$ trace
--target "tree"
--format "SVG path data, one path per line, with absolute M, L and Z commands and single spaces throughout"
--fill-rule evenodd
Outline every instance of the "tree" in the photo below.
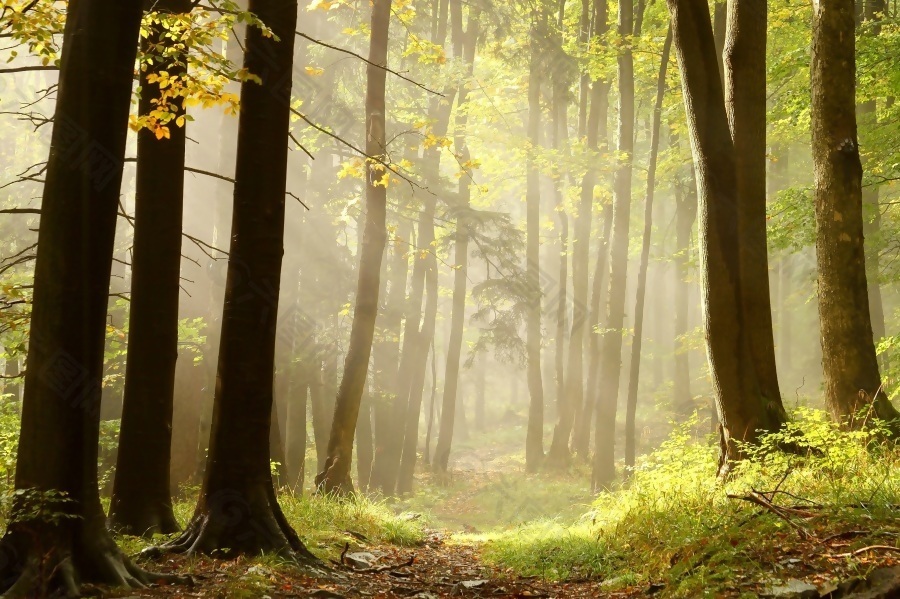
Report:
M 531 41 L 531 51 L 528 86 L 528 118 L 527 131 L 530 145 L 526 165 L 526 282 L 527 313 L 526 328 L 527 377 L 530 399 L 526 438 L 526 470 L 533 473 L 541 466 L 544 459 L 543 442 L 543 423 L 544 401 L 541 367 L 541 293 L 539 277 L 540 267 L 540 229 L 540 181 L 534 154 L 540 143 L 540 95 L 542 65 L 540 48 L 537 41 L 546 28 L 546 15 L 541 11 L 539 15 L 532 14 Z
M 786 416 L 780 402 L 764 402 L 750 350 L 750 343 L 742 306 L 737 185 L 734 149 L 729 130 L 708 5 L 698 0 L 667 0 L 672 17 L 673 39 L 682 77 L 682 88 L 694 156 L 699 200 L 700 230 L 700 256 L 707 351 L 720 422 L 720 454 L 719 474 L 725 476 L 729 471 L 733 460 L 743 458 L 742 442 L 754 442 L 761 431 L 776 431 L 785 420 Z
M 122 554 L 107 530 L 98 491 L 97 464 L 99 432 L 99 412 L 108 296 L 133 74 L 142 9 L 138 0 L 111 3 L 94 0 L 72 0 L 68 6 L 57 100 L 42 203 L 21 426 L 15 477 L 16 495 L 3 544 L 5 557 L 1 576 L 7 597 L 44 596 L 59 592 L 76 596 L 80 582 L 94 582 L 137 588 L 149 582 L 148 575 L 137 568 Z
M 877 417 L 891 421 L 900 416 L 883 391 L 873 339 L 865 264 L 862 206 L 862 169 L 858 148 L 855 95 L 855 45 L 854 4 L 852 0 L 823 0 L 814 5 L 811 71 L 811 125 L 815 183 L 814 187 L 818 284 L 818 306 L 820 318 L 826 405 L 835 419 L 859 427 L 865 420 L 855 420 L 856 411 L 866 407 Z
M 669 28 L 663 47 L 657 85 L 657 93 L 652 122 L 644 217 L 644 225 L 634 314 L 635 322 L 633 338 L 626 409 L 625 464 L 627 468 L 633 468 L 635 461 L 636 437 L 635 423 L 638 385 L 640 378 L 640 371 L 644 309 L 652 227 L 652 215 L 659 144 L 662 105 L 666 88 L 666 75 L 672 39 L 671 28 Z
M 170 463 L 175 372 L 178 349 L 178 310 L 180 286 L 181 246 L 186 130 L 177 120 L 183 118 L 184 110 L 180 105 L 168 123 L 159 123 L 161 140 L 151 128 L 141 128 L 138 135 L 131 301 L 130 305 L 128 349 L 122 418 L 114 484 L 107 525 L 116 530 L 135 535 L 170 534 L 180 529 L 173 512 L 170 491 Z M 172 40 L 167 37 L 162 18 L 152 17 L 149 35 L 142 40 L 142 53 L 161 57 L 141 73 L 142 93 L 138 109 L 141 116 L 152 113 L 163 96 L 157 78 L 162 71 L 176 77 L 187 71 L 183 62 L 173 55 Z M 190 0 L 161 0 L 152 7 L 162 15 L 190 13 Z
M 377 315 L 382 260 L 387 238 L 386 223 L 386 178 L 389 174 L 381 163 L 368 158 L 366 168 L 366 214 L 359 254 L 359 270 L 356 302 L 349 347 L 345 360 L 343 377 L 338 390 L 326 461 L 315 481 L 317 488 L 327 493 L 346 493 L 354 491 L 350 475 L 354 433 L 366 380 Z M 374 0 L 372 7 L 370 43 L 367 71 L 366 106 L 366 152 L 369 157 L 386 157 L 385 118 L 385 88 L 387 56 L 391 0 Z
M 743 322 L 746 329 L 762 401 L 772 405 L 774 411 L 783 411 L 776 367 L 769 282 L 766 228 L 766 111 L 766 33 L 767 16 L 763 6 L 743 0 L 729 0 L 727 11 L 727 30 L 723 57 L 724 69 L 725 103 L 734 148 L 739 235 L 740 287 Z
M 634 68 L 632 51 L 626 43 L 617 56 L 619 97 L 618 149 L 620 156 L 614 176 L 614 197 L 610 249 L 606 332 L 603 336 L 602 347 L 600 390 L 597 402 L 595 451 L 592 470 L 592 488 L 596 490 L 606 486 L 615 478 L 614 455 L 616 409 L 620 376 L 626 288 L 634 141 Z M 634 23 L 634 11 L 632 0 L 619 0 L 618 26 L 619 34 L 624 37 L 632 35 Z
M 606 303 L 603 299 L 606 295 L 605 277 L 607 270 L 608 246 L 612 224 L 612 209 L 606 204 L 602 210 L 602 227 L 597 249 L 591 291 L 589 322 L 588 376 L 583 395 L 584 405 L 581 418 L 577 423 L 573 443 L 575 454 L 587 459 L 590 447 L 590 434 L 598 389 L 600 350 L 600 337 L 596 332 L 605 311 Z M 592 83 L 587 129 L 587 143 L 590 150 L 607 150 L 608 136 L 609 81 L 598 77 Z M 599 160 L 595 157 L 589 166 L 582 181 L 581 198 L 581 210 L 589 197 L 593 206 L 594 193 L 598 172 L 596 164 Z M 594 35 L 598 39 L 608 31 L 608 6 L 604 0 L 594 0 Z M 572 385 L 580 385 L 581 382 L 571 381 Z M 574 392 L 578 395 L 577 388 L 573 386 Z
M 436 472 L 447 472 L 458 401 L 457 397 L 461 351 L 465 321 L 469 233 L 471 215 L 470 198 L 470 167 L 471 157 L 466 142 L 467 113 L 464 108 L 468 92 L 467 85 L 458 85 L 458 110 L 455 123 L 454 146 L 464 174 L 459 181 L 457 204 L 454 209 L 457 219 L 455 238 L 455 265 L 450 335 L 445 372 L 441 419 L 433 466 Z M 462 32 L 462 1 L 450 0 L 451 27 L 456 30 L 452 35 L 454 42 L 454 54 L 463 61 L 468 79 L 473 75 L 476 46 L 478 39 L 480 11 L 476 6 L 470 6 L 467 29 Z
M 176 552 L 228 555 L 274 553 L 295 559 L 314 560 L 287 521 L 277 501 L 270 466 L 270 436 L 273 401 L 277 317 L 282 265 L 293 46 L 297 9 L 297 0 L 250 0 L 249 9 L 272 28 L 273 37 L 254 26 L 247 29 L 243 67 L 260 78 L 261 84 L 249 81 L 242 84 L 235 173 L 234 203 L 210 444 L 204 479 L 193 517 L 182 535 L 163 548 Z

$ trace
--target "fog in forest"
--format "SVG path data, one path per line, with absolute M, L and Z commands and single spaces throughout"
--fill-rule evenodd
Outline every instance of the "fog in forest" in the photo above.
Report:
M 139 38 L 129 2 L 104 13 L 96 0 L 3 4 L 0 84 L 3 173 L 0 200 L 0 486 L 10 564 L 0 563 L 1 590 L 29 581 L 27 530 L 50 509 L 49 528 L 75 531 L 48 580 L 141 588 L 160 554 L 280 554 L 314 569 L 320 559 L 370 579 L 365 595 L 402 596 L 387 572 L 434 597 L 541 580 L 543 596 L 769 596 L 793 580 L 826 597 L 827 584 L 891 561 L 865 561 L 872 546 L 896 556 L 896 423 L 897 227 L 900 22 L 891 3 L 830 0 L 819 17 L 810 5 L 770 1 L 760 20 L 744 1 L 476 2 L 217 0 L 208 4 L 165 0 L 145 8 Z M 280 596 L 298 581 L 275 567 L 245 575 L 224 596 Z M 102 539 L 142 558 L 112 557 L 109 578 L 84 539 Z M 723 582 L 701 551 L 738 563 L 753 562 L 757 570 Z M 770 571 L 787 534 L 807 554 Z M 433 576 L 455 559 L 470 568 L 446 583 Z M 82 38 L 62 27 L 75 13 L 87 24 Z M 124 57 L 134 45 L 137 58 L 129 93 Z M 334 596 L 358 596 L 354 586 L 332 580 Z M 195 566 L 172 562 L 164 572 L 192 573 Z M 180 234 L 179 291 L 173 285 Z M 828 563 L 809 557 L 816 541 Z M 423 554 L 426 574 L 409 574 Z M 879 522 L 865 525 L 854 505 Z

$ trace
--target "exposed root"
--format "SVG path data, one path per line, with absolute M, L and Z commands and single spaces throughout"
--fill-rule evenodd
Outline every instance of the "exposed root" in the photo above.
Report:
M 122 553 L 104 530 L 69 530 L 70 536 L 62 534 L 60 530 L 39 532 L 20 529 L 5 536 L 1 543 L 0 574 L 5 591 L 0 597 L 7 599 L 23 599 L 29 597 L 80 597 L 84 589 L 93 585 L 129 589 L 142 589 L 162 582 L 182 584 L 191 584 L 191 578 L 148 572 L 138 567 Z
M 180 536 L 169 543 L 143 551 L 142 556 L 153 558 L 167 553 L 200 554 L 228 559 L 241 555 L 274 554 L 299 564 L 319 565 L 319 560 L 308 551 L 287 521 L 275 497 L 274 490 L 255 489 L 253 493 L 242 493 L 235 491 L 224 491 L 216 493 L 202 500 L 193 519 Z

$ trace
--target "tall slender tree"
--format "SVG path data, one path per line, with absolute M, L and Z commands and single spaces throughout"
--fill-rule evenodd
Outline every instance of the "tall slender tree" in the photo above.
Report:
M 454 209 L 457 218 L 455 240 L 455 265 L 450 335 L 445 373 L 441 420 L 433 467 L 438 472 L 447 472 L 458 403 L 458 390 L 460 359 L 464 329 L 467 288 L 467 268 L 471 213 L 470 200 L 471 192 L 470 185 L 471 173 L 468 165 L 471 159 L 466 139 L 468 117 L 465 105 L 468 93 L 468 86 L 462 83 L 458 87 L 458 109 L 454 130 L 454 147 L 465 172 L 459 181 L 457 203 Z M 461 40 L 459 45 L 454 44 L 454 52 L 464 63 L 467 80 L 472 77 L 479 29 L 480 9 L 473 4 L 469 9 L 466 31 L 455 31 L 452 36 Z M 462 0 L 450 0 L 451 28 L 462 28 Z
M 233 215 L 209 453 L 204 478 L 194 515 L 182 536 L 164 547 L 175 552 L 214 554 L 248 554 L 271 553 L 308 560 L 313 559 L 287 521 L 277 501 L 270 466 L 270 433 L 272 422 L 277 317 L 282 265 L 294 31 L 297 15 L 297 0 L 251 0 L 248 8 L 270 26 L 277 39 L 252 26 L 246 33 L 244 68 L 260 77 L 261 83 L 247 82 L 242 85 L 236 160 Z
M 72 0 L 68 6 L 51 143 L 41 209 L 21 425 L 15 476 L 16 495 L 2 545 L 3 557 L 0 579 L 6 597 L 77 595 L 80 582 L 93 582 L 138 588 L 149 581 L 122 553 L 107 530 L 98 490 L 97 467 L 101 386 L 109 286 L 132 85 L 142 7 L 138 0 L 110 3 L 97 0 Z
M 855 32 L 853 0 L 821 0 L 814 4 L 811 71 L 811 121 L 815 185 L 816 249 L 818 277 L 818 305 L 821 328 L 826 405 L 836 420 L 858 427 L 865 419 L 855 420 L 856 412 L 868 406 L 876 417 L 892 421 L 900 416 L 883 391 L 873 339 L 865 264 L 862 207 L 862 171 L 858 145 L 855 96 Z
M 386 186 L 382 181 L 388 174 L 383 165 L 369 158 L 366 167 L 366 209 L 365 222 L 359 254 L 359 270 L 356 301 L 349 348 L 345 359 L 343 376 L 337 396 L 326 461 L 316 478 L 317 488 L 329 493 L 345 493 L 354 491 L 350 475 L 354 433 L 366 380 L 378 309 L 381 266 L 387 237 L 386 224 Z M 391 0 L 374 0 L 372 7 L 366 93 L 366 153 L 370 157 L 386 157 L 385 121 L 385 88 L 388 42 L 391 7 Z
M 666 88 L 666 75 L 670 54 L 672 35 L 670 26 L 664 42 L 657 84 L 657 94 L 652 118 L 650 148 L 644 211 L 644 225 L 634 313 L 635 322 L 632 347 L 626 408 L 625 439 L 625 466 L 632 469 L 635 463 L 636 443 L 636 414 L 638 385 L 640 378 L 640 371 L 646 287 L 653 219 L 652 220 L 661 122 L 662 105 Z
M 772 403 L 774 411 L 783 410 L 776 368 L 769 281 L 766 229 L 767 218 L 766 213 L 766 58 L 767 16 L 764 4 L 742 0 L 729 0 L 727 11 L 727 31 L 723 58 L 724 66 L 725 101 L 734 148 L 738 207 L 741 308 L 763 402 Z
M 180 529 L 173 512 L 170 491 L 170 461 L 174 387 L 177 352 L 186 130 L 176 119 L 183 118 L 184 108 L 177 105 L 171 122 L 158 124 L 169 132 L 158 140 L 154 130 L 145 128 L 138 132 L 134 240 L 132 254 L 132 280 L 124 398 L 115 477 L 107 524 L 117 530 L 134 535 L 170 534 Z M 141 73 L 142 93 L 139 104 L 140 115 L 148 115 L 154 110 L 162 95 L 159 83 L 147 79 L 164 71 L 173 76 L 185 75 L 185 63 L 166 34 L 165 18 L 190 12 L 190 0 L 161 0 L 153 4 L 149 34 L 142 41 L 142 53 L 159 57 Z
M 732 461 L 744 457 L 743 442 L 754 442 L 761 431 L 775 431 L 782 425 L 786 417 L 780 402 L 764 402 L 750 350 L 750 342 L 741 302 L 739 209 L 734 151 L 729 129 L 708 5 L 700 0 L 667 0 L 672 15 L 673 39 L 682 77 L 682 85 L 697 179 L 700 222 L 700 253 L 706 341 L 720 425 L 720 475 L 728 474 Z
M 539 37 L 546 28 L 546 17 L 542 10 L 537 14 L 532 14 L 531 43 L 528 90 L 528 119 L 527 130 L 530 146 L 526 163 L 526 296 L 528 304 L 526 327 L 527 376 L 530 399 L 526 437 L 526 470 L 533 472 L 540 468 L 544 460 L 543 439 L 544 396 L 541 368 L 541 293 L 539 277 L 540 267 L 540 181 L 534 154 L 540 142 L 541 97 L 541 50 L 538 44 Z
M 634 142 L 634 66 L 631 45 L 627 43 L 619 50 L 617 61 L 619 97 L 618 150 L 620 155 L 614 176 L 613 220 L 610 246 L 607 314 L 606 331 L 603 336 L 602 347 L 600 390 L 596 412 L 596 429 L 595 450 L 592 471 L 592 488 L 596 490 L 607 486 L 615 477 L 614 459 L 615 427 L 620 376 L 626 289 Z M 634 24 L 634 8 L 631 0 L 619 0 L 618 19 L 619 34 L 625 38 L 632 35 Z

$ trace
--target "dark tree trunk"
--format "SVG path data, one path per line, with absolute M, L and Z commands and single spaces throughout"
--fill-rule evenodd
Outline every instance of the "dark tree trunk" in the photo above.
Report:
M 541 323 L 540 252 L 540 179 L 532 150 L 527 156 L 526 167 L 526 268 L 527 330 L 526 335 L 527 375 L 530 400 L 526 439 L 526 470 L 533 473 L 540 468 L 544 459 L 543 443 L 544 395 L 541 368 Z M 544 13 L 531 17 L 540 20 L 532 25 L 531 36 L 531 52 L 528 91 L 528 136 L 533 149 L 540 145 L 540 122 L 541 118 L 540 95 L 542 66 L 541 51 L 538 41 L 546 28 Z
M 459 368 L 465 322 L 465 312 L 467 288 L 467 277 L 470 208 L 470 173 L 466 174 L 459 179 L 457 204 L 455 208 L 457 221 L 455 239 L 455 265 L 450 337 L 449 341 L 444 381 L 444 392 L 442 400 L 442 414 L 433 467 L 436 472 L 447 473 L 457 411 Z M 454 54 L 463 60 L 468 78 L 472 77 L 478 32 L 479 9 L 471 5 L 465 34 L 455 34 L 454 38 L 460 37 L 460 44 L 454 43 Z M 471 161 L 466 139 L 467 113 L 461 109 L 456 116 L 454 144 L 459 161 L 464 165 Z M 451 25 L 462 28 L 462 1 L 450 0 Z M 465 85 L 458 85 L 458 106 L 464 107 L 469 89 Z M 459 410 L 463 409 L 460 401 Z
M 56 107 L 42 203 L 21 425 L 15 477 L 16 495 L 2 549 L 5 557 L 0 572 L 0 585 L 8 597 L 77 595 L 79 582 L 94 582 L 137 588 L 149 580 L 125 558 L 105 528 L 105 516 L 99 499 L 97 471 L 100 399 L 109 286 L 134 67 L 142 5 L 136 0 L 111 3 L 92 0 L 72 0 L 68 6 Z
M 186 131 L 174 121 L 167 123 L 169 138 L 158 139 L 152 130 L 143 129 L 138 133 L 135 206 L 135 224 L 132 254 L 132 280 L 124 398 L 115 477 L 108 519 L 109 527 L 127 534 L 149 536 L 157 533 L 170 534 L 180 529 L 173 512 L 170 494 L 170 467 L 174 387 L 177 355 L 185 149 Z M 156 60 L 141 76 L 142 92 L 138 111 L 143 116 L 154 110 L 161 95 L 159 85 L 147 81 L 148 75 L 166 71 L 172 76 L 184 75 L 186 69 L 175 61 Z M 166 30 L 156 22 L 142 42 L 142 52 L 161 57 L 171 42 L 164 37 Z M 161 13 L 185 14 L 191 11 L 190 0 L 161 0 L 152 7 Z M 184 114 L 183 108 L 175 113 L 178 118 Z
M 610 243 L 610 270 L 606 330 L 602 340 L 602 355 L 600 367 L 600 390 L 597 403 L 595 448 L 592 472 L 592 489 L 597 490 L 608 486 L 615 477 L 614 455 L 615 439 L 615 426 L 622 355 L 622 331 L 624 327 L 632 176 L 632 156 L 634 148 L 634 71 L 631 47 L 622 47 L 618 55 L 619 117 L 617 149 L 621 157 L 614 175 L 614 194 L 612 235 Z M 619 0 L 618 26 L 620 35 L 627 36 L 633 32 L 633 0 Z
M 855 109 L 855 41 L 853 0 L 821 0 L 814 9 L 811 72 L 812 106 L 812 148 L 815 182 L 816 247 L 818 274 L 818 292 L 826 403 L 834 418 L 851 426 L 861 425 L 866 419 L 857 421 L 854 417 L 860 409 L 871 405 L 874 416 L 892 421 L 900 416 L 883 391 L 873 339 L 865 264 L 862 209 L 862 170 L 859 153 Z
M 378 309 L 381 266 L 386 242 L 386 187 L 378 184 L 384 173 L 380 165 L 370 163 L 367 167 L 365 227 L 359 253 L 360 257 L 356 304 L 351 331 L 350 343 L 345 361 L 343 377 L 338 391 L 325 466 L 316 477 L 316 487 L 327 493 L 345 493 L 354 491 L 350 475 L 354 433 L 366 380 Z M 366 153 L 370 156 L 386 156 L 385 121 L 385 89 L 386 71 L 374 65 L 386 66 L 391 4 L 391 0 L 374 0 L 372 7 L 369 58 L 370 64 L 367 69 L 366 112 Z
M 280 40 L 264 36 L 259 28 L 249 27 L 246 36 L 244 67 L 261 78 L 262 84 L 247 82 L 242 85 L 237 149 L 232 226 L 209 452 L 203 484 L 195 513 L 183 536 L 164 547 L 170 551 L 222 555 L 273 553 L 296 558 L 313 559 L 286 520 L 276 499 L 270 464 L 270 432 L 272 423 L 277 317 L 282 265 L 293 43 L 297 11 L 297 0 L 250 0 L 249 9 L 271 27 Z
M 638 386 L 640 378 L 640 368 L 647 275 L 652 227 L 652 213 L 655 190 L 655 181 L 659 144 L 662 105 L 666 88 L 666 76 L 671 47 L 672 35 L 670 26 L 665 39 L 657 83 L 657 93 L 652 122 L 644 217 L 644 225 L 634 313 L 635 322 L 632 346 L 626 411 L 625 438 L 625 457 L 626 475 L 629 475 L 635 464 L 636 442 L 636 427 L 635 423 Z
M 740 442 L 754 442 L 760 432 L 777 430 L 787 417 L 779 403 L 764 403 L 750 352 L 750 342 L 741 306 L 741 289 L 737 184 L 734 149 L 729 131 L 722 87 L 718 77 L 710 77 L 718 68 L 708 5 L 698 0 L 668 0 L 672 15 L 674 42 L 682 76 L 682 84 L 698 182 L 700 225 L 700 254 L 707 351 L 720 421 L 721 448 L 719 475 L 727 474 L 732 460 L 744 457 Z
M 772 411 L 783 411 L 776 367 L 769 281 L 766 229 L 766 13 L 764 5 L 746 0 L 729 0 L 727 33 L 725 47 L 725 99 L 734 148 L 737 187 L 741 305 L 752 357 L 763 401 L 772 405 Z

